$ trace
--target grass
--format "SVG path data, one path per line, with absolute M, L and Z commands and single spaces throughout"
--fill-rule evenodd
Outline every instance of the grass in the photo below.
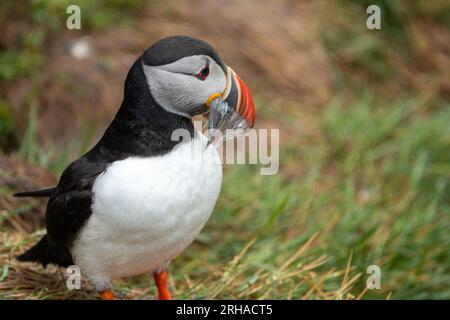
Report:
M 36 108 L 32 107 L 29 115 L 27 128 L 20 146 L 17 151 L 17 156 L 25 160 L 30 163 L 36 164 L 45 168 L 56 175 L 59 176 L 71 161 L 71 155 L 81 155 L 85 153 L 89 139 L 92 139 L 92 133 L 88 126 L 82 130 L 84 134 L 67 145 L 62 152 L 58 153 L 51 148 L 47 149 L 40 147 L 37 136 L 37 128 L 38 114 Z
M 352 289 L 353 296 L 365 290 L 366 268 L 370 265 L 380 265 L 382 273 L 382 289 L 365 292 L 365 298 L 384 298 L 391 294 L 394 299 L 431 298 L 448 299 L 450 295 L 448 283 L 450 267 L 448 250 L 449 206 L 449 131 L 445 124 L 450 120 L 450 109 L 447 104 L 425 116 L 417 116 L 426 109 L 411 101 L 381 109 L 374 107 L 366 97 L 357 104 L 350 107 L 332 106 L 326 109 L 321 120 L 324 138 L 320 144 L 303 147 L 304 158 L 296 158 L 308 168 L 305 175 L 290 179 L 283 178 L 283 171 L 276 177 L 265 177 L 246 167 L 233 167 L 226 175 L 222 194 L 217 208 L 200 241 L 210 248 L 206 261 L 219 264 L 223 257 L 236 255 L 249 238 L 257 238 L 241 268 L 248 270 L 248 275 L 235 294 L 224 297 L 234 297 L 245 290 L 256 272 L 264 270 L 276 277 L 279 273 L 279 264 L 293 256 L 297 248 L 317 234 L 311 250 L 312 257 L 327 256 L 316 272 L 323 275 L 334 269 L 345 269 L 351 254 L 353 271 L 361 276 Z M 306 289 L 298 277 L 284 287 L 266 283 L 252 298 L 302 298 Z M 337 278 L 325 280 L 312 296 L 320 299 L 320 293 L 338 289 L 343 279 Z M 284 153 L 295 152 L 298 146 L 285 145 Z M 193 250 L 191 257 L 198 256 L 198 250 Z M 282 167 L 291 165 L 282 161 Z

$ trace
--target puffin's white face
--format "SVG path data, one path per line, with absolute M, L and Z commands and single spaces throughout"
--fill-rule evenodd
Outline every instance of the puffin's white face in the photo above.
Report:
M 205 105 L 208 99 L 212 94 L 224 92 L 227 82 L 226 75 L 222 68 L 210 57 L 206 55 L 192 55 L 168 64 L 157 66 L 150 66 L 143 64 L 143 69 L 152 95 L 158 104 L 166 110 L 181 115 L 190 117 L 197 114 L 203 113 L 208 110 Z

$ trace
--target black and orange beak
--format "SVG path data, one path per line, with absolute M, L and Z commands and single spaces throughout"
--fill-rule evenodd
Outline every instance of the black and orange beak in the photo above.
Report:
M 240 78 L 238 74 L 233 71 L 230 67 L 227 67 L 227 81 L 226 85 L 225 90 L 222 94 L 215 94 L 211 96 L 208 100 L 207 104 L 208 108 L 213 99 L 217 97 L 221 97 L 222 101 L 224 101 L 238 113 L 247 121 L 250 128 L 253 128 L 255 120 L 255 107 L 254 103 L 253 98 L 247 86 L 244 81 Z
M 255 107 L 253 99 L 249 89 L 243 80 L 229 67 L 227 67 L 227 85 L 225 90 L 222 96 L 222 100 L 226 101 L 229 105 L 233 107 L 243 118 L 247 120 L 251 128 L 253 128 L 255 120 Z

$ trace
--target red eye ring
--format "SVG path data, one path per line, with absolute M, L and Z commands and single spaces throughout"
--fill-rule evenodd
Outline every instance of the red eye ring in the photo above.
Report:
M 208 64 L 201 69 L 199 73 L 194 75 L 197 78 L 203 81 L 208 77 L 210 71 L 209 66 Z

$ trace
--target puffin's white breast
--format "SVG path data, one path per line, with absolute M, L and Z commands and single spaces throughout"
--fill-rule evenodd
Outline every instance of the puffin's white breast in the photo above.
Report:
M 206 147 L 206 139 L 200 135 L 195 140 L 182 143 L 169 153 L 163 156 L 147 158 L 132 157 L 112 163 L 94 182 L 92 214 L 74 242 L 72 253 L 75 262 L 84 274 L 92 278 L 99 277 L 112 278 L 132 275 L 160 269 L 181 252 L 194 240 L 210 216 L 219 194 L 222 176 L 222 168 L 218 154 L 213 146 Z

